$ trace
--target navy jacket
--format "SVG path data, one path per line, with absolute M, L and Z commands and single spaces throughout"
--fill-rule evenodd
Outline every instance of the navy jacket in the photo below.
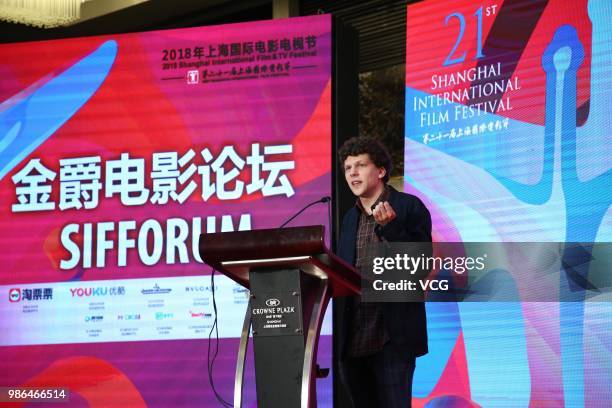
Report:
M 390 342 L 396 346 L 398 351 L 405 355 L 421 356 L 428 352 L 425 304 L 416 302 L 396 303 L 382 303 L 384 323 L 390 338 Z M 390 193 L 388 201 L 398 216 L 392 221 L 383 227 L 377 227 L 377 234 L 390 242 L 431 242 L 431 215 L 420 199 L 413 195 L 402 193 L 390 187 Z M 354 266 L 356 254 L 356 237 L 360 213 L 356 207 L 352 207 L 344 216 L 341 228 L 338 255 L 347 262 Z M 348 318 L 353 315 L 352 302 L 345 298 L 336 298 L 337 306 L 344 310 L 344 317 L 337 325 L 340 350 L 340 358 L 345 359 L 347 338 L 350 328 Z

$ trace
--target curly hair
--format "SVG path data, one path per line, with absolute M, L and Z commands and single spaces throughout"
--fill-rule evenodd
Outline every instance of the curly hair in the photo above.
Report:
M 382 143 L 373 137 L 361 136 L 363 137 L 354 137 L 347 140 L 338 150 L 338 157 L 341 165 L 343 165 L 347 157 L 352 156 L 357 156 L 361 154 L 368 154 L 371 160 L 375 165 L 377 167 L 384 167 L 386 171 L 383 179 L 383 183 L 387 183 L 392 169 L 392 160 L 390 154 Z

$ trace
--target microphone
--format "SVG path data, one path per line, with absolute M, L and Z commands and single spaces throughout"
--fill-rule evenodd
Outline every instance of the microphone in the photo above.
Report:
M 314 205 L 321 203 L 326 203 L 331 201 L 331 197 L 329 196 L 324 196 L 318 200 L 310 203 L 305 206 L 299 211 L 283 223 L 279 228 L 283 228 L 284 227 L 308 208 Z

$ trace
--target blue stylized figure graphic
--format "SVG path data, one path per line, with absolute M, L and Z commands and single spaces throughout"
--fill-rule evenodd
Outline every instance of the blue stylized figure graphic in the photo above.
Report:
M 117 42 L 108 40 L 97 49 L 57 76 L 41 84 L 35 84 L 2 103 L 0 107 L 0 162 L 0 180 L 26 157 L 51 136 L 66 122 L 94 95 L 106 78 L 115 60 L 117 52 Z

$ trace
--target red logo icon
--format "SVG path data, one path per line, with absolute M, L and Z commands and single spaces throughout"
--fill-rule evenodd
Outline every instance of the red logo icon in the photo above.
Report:
M 21 299 L 21 290 L 17 288 L 13 288 L 9 289 L 9 301 L 12 302 L 19 302 Z
M 191 70 L 187 72 L 187 83 L 190 84 L 197 84 L 199 81 L 199 71 L 197 70 Z

